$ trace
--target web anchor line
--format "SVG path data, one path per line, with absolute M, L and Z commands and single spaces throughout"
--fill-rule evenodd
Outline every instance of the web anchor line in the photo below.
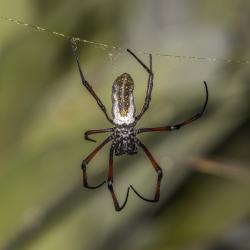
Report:
M 91 45 L 95 46 L 96 48 L 100 48 L 106 50 L 118 51 L 120 55 L 121 54 L 126 53 L 126 48 L 124 48 L 117 46 L 107 44 L 88 40 L 80 38 L 81 37 L 73 37 L 59 32 L 48 30 L 50 29 L 45 28 L 35 25 L 27 23 L 24 22 L 19 20 L 7 17 L 1 16 L 0 15 L 0 19 L 14 23 L 18 25 L 19 25 L 31 28 L 39 32 L 43 32 L 46 33 L 66 39 L 71 40 L 69 39 L 74 39 L 74 41 L 80 42 Z M 153 53 L 146 51 L 133 50 L 135 53 L 148 55 L 151 54 L 156 56 L 173 58 L 174 59 L 187 60 L 200 61 L 211 62 L 211 63 L 215 62 L 219 62 L 231 64 L 250 64 L 250 59 L 227 59 L 212 57 L 201 57 L 195 56 L 179 55 L 160 53 Z M 112 55 L 112 53 L 109 54 Z

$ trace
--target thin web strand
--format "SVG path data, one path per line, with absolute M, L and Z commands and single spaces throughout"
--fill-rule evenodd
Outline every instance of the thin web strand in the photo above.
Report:
M 38 26 L 20 21 L 16 19 L 11 18 L 2 16 L 0 16 L 0 19 L 14 23 L 18 25 L 19 25 L 31 28 L 39 32 L 43 32 L 46 33 L 66 39 L 73 39 L 76 41 L 91 45 L 97 48 L 103 49 L 106 50 L 114 50 L 119 51 L 119 54 L 122 54 L 126 52 L 126 49 L 121 47 L 93 41 L 88 40 L 80 38 L 81 37 L 72 37 L 68 35 L 58 32 L 49 30 L 49 29 Z M 250 64 L 250 59 L 245 59 L 247 60 L 241 59 L 227 59 L 212 57 L 203 57 L 193 56 L 179 55 L 160 53 L 152 53 L 147 51 L 133 50 L 135 52 L 139 54 L 148 54 L 146 55 L 152 54 L 155 56 L 166 57 L 183 60 L 203 61 L 210 62 L 219 62 L 231 64 Z M 112 53 L 109 54 L 112 55 Z

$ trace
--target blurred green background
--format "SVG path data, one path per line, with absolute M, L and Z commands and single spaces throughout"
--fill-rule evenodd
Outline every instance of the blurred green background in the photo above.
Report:
M 250 149 L 250 114 L 249 110 L 250 80 L 249 64 L 230 64 L 154 56 L 153 63 L 155 78 L 151 106 L 137 127 L 173 124 L 189 117 L 201 108 L 204 98 L 203 80 L 208 81 L 210 96 L 208 109 L 202 119 L 176 132 L 170 133 L 153 133 L 140 135 L 141 140 L 147 145 L 164 171 L 161 200 L 156 204 L 145 203 L 131 192 L 127 206 L 121 213 L 115 213 L 110 195 L 106 186 L 94 191 L 82 188 L 80 164 L 83 158 L 94 149 L 96 145 L 83 139 L 84 131 L 110 126 L 92 98 L 82 86 L 68 40 L 0 20 L 0 249 L 7 250 L 72 249 L 77 250 L 112 249 L 149 250 L 153 249 L 224 250 L 241 250 L 250 249 L 250 180 L 249 175 Z M 186 0 L 127 1 L 115 0 L 76 0 L 68 1 L 30 0 L 14 1 L 0 0 L 0 15 L 15 18 L 60 32 L 90 40 L 140 50 L 180 55 L 241 59 L 250 58 L 250 2 L 246 0 Z M 136 83 L 135 91 L 137 111 L 141 108 L 145 96 L 147 75 L 131 56 L 80 43 L 79 47 L 81 63 L 86 77 L 109 110 L 111 110 L 111 88 L 113 80 L 123 72 L 130 72 Z M 115 159 L 115 185 L 120 201 L 124 199 L 127 186 L 132 184 L 147 197 L 153 194 L 156 176 L 144 153 L 140 153 L 134 157 L 123 156 Z M 106 179 L 108 166 L 108 145 L 91 163 L 89 169 L 89 180 L 94 184 Z M 148 63 L 148 55 L 139 54 L 142 60 Z M 107 134 L 93 136 L 100 142 Z

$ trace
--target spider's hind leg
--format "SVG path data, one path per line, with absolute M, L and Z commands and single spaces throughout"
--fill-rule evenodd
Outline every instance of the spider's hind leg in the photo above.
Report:
M 143 200 L 149 202 L 155 202 L 159 201 L 160 195 L 160 188 L 161 182 L 163 175 L 162 170 L 150 152 L 146 147 L 141 141 L 137 140 L 137 144 L 141 147 L 148 157 L 151 162 L 153 167 L 157 174 L 157 181 L 154 198 L 153 199 L 149 199 L 144 197 L 136 191 L 134 187 L 131 184 L 130 186 L 137 196 L 141 198 Z
M 90 84 L 85 78 L 82 70 L 81 67 L 79 60 L 78 49 L 76 41 L 76 39 L 72 38 L 71 37 L 70 41 L 73 52 L 77 65 L 81 79 L 83 85 L 93 97 L 96 100 L 97 104 L 102 111 L 105 115 L 108 121 L 112 124 L 114 124 L 112 119 L 109 116 L 107 112 L 106 108 L 100 99 L 95 92 Z
M 145 64 L 129 49 L 126 50 L 141 64 L 141 65 L 148 73 L 148 79 L 147 88 L 146 97 L 142 108 L 139 114 L 135 116 L 136 121 L 139 121 L 140 119 L 147 110 L 148 110 L 150 102 L 151 102 L 151 97 L 153 86 L 153 79 L 154 75 L 152 69 L 152 54 L 149 54 L 149 67 Z

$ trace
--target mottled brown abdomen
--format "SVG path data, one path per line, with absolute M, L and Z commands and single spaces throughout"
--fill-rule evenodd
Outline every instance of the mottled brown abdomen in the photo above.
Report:
M 114 119 L 115 124 L 129 124 L 133 122 L 134 122 L 135 109 L 133 93 L 134 87 L 134 82 L 131 76 L 127 73 L 123 73 L 123 74 L 116 78 L 116 79 L 113 84 L 112 89 L 112 103 L 113 101 L 112 111 Z

